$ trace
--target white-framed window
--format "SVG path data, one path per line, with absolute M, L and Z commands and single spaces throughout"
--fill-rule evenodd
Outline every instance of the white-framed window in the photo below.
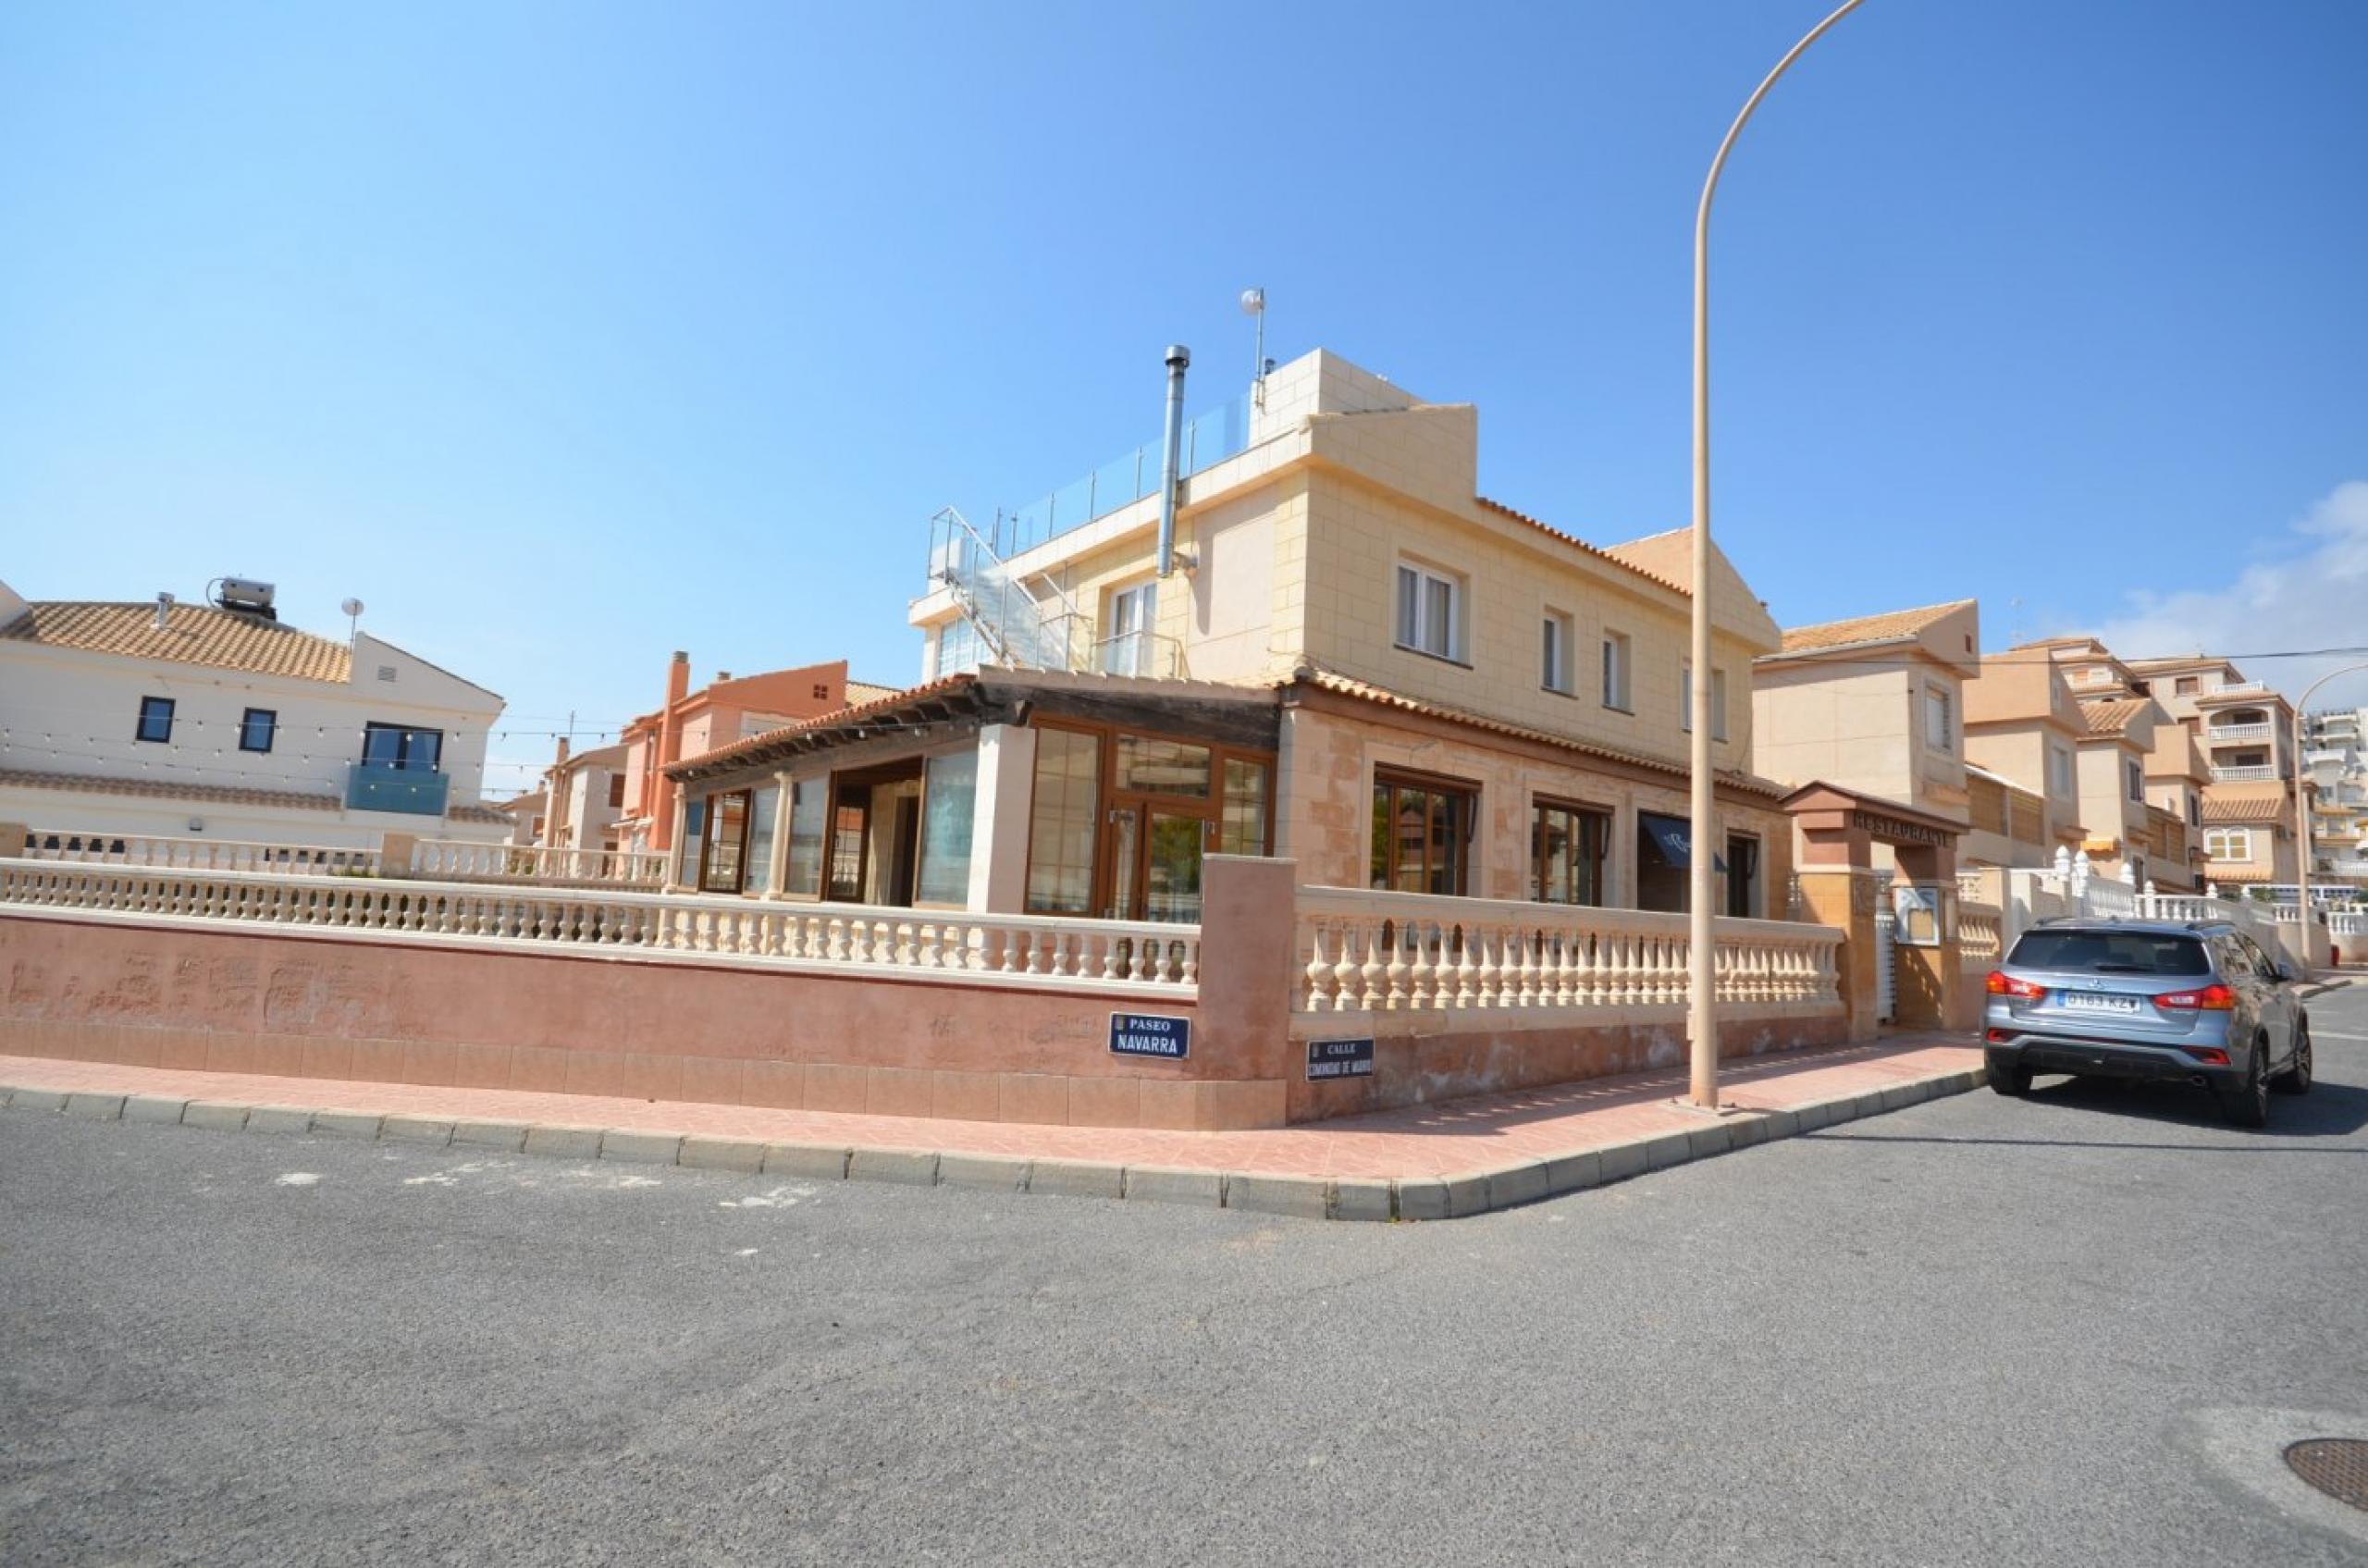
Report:
M 1720 742 L 1728 739 L 1726 672 L 1714 667 L 1711 675 L 1712 737 Z M 1693 726 L 1693 687 L 1691 664 L 1689 661 L 1682 665 L 1680 687 L 1680 717 L 1682 729 L 1690 734 Z
M 1634 711 L 1631 698 L 1632 643 L 1628 634 L 1606 630 L 1601 642 L 1602 703 L 1604 707 L 1623 711 Z
M 1568 613 L 1548 609 L 1543 615 L 1541 624 L 1541 683 L 1545 689 L 1568 695 L 1572 691 L 1574 676 L 1572 667 L 1572 619 Z
M 1932 749 L 1943 753 L 1953 753 L 1955 749 L 1955 734 L 1952 695 L 1943 689 L 1928 685 L 1924 694 L 1925 710 L 1924 720 L 1926 744 Z
M 2211 858 L 2250 862 L 2252 858 L 2251 831 L 2247 829 L 2216 828 L 2206 831 L 2204 837 L 2206 852 Z
M 2060 797 L 2068 797 L 2076 794 L 2073 755 L 2069 748 L 2053 746 L 2049 751 L 2051 772 L 2051 793 Z
M 1110 591 L 1100 650 L 1100 669 L 1106 673 L 1142 675 L 1155 673 L 1152 664 L 1152 629 L 1155 623 L 1157 579 L 1153 578 Z
M 2134 760 L 2126 760 L 2126 785 L 2128 799 L 2133 802 L 2142 802 L 2144 798 L 2144 775 L 2141 764 Z
M 1463 631 L 1463 584 L 1458 579 L 1416 563 L 1400 562 L 1397 571 L 1396 643 L 1400 647 L 1447 660 L 1460 660 Z

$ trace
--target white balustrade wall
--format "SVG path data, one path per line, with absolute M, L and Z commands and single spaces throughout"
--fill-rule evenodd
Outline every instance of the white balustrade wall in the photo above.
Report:
M 415 842 L 408 873 L 413 876 L 442 881 L 559 883 L 593 883 L 655 888 L 664 882 L 668 856 L 662 852 L 640 852 L 596 848 L 474 843 L 466 841 L 425 839 Z
M 299 874 L 376 874 L 381 857 L 376 849 L 227 840 L 193 835 L 140 835 L 63 829 L 28 829 L 22 853 L 27 858 L 80 864 Z
M 575 889 L 0 859 L 0 908 L 69 912 L 151 922 L 228 924 L 269 931 L 363 932 L 411 940 L 549 950 L 696 956 L 803 970 L 1188 998 L 1197 994 L 1201 943 L 1198 926 L 998 915 Z
M 1684 1005 L 1689 987 L 1688 920 L 1680 914 L 1311 887 L 1300 890 L 1297 919 L 1300 967 L 1294 1010 L 1302 1013 L 1395 1010 L 1456 1011 Z M 1844 933 L 1831 927 L 1797 922 L 1721 919 L 1715 922 L 1717 994 L 1722 1005 L 1839 1003 L 1836 951 Z

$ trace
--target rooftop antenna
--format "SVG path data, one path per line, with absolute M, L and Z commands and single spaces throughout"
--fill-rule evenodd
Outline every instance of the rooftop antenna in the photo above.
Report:
M 1253 383 L 1253 405 L 1262 413 L 1265 407 L 1266 375 L 1272 366 L 1264 354 L 1264 338 L 1265 298 L 1264 287 L 1252 287 L 1242 290 L 1239 298 L 1240 307 L 1243 313 L 1254 318 L 1256 325 Z
M 350 597 L 341 601 L 340 610 L 349 616 L 349 641 L 350 645 L 356 639 L 359 617 L 366 606 L 357 598 Z

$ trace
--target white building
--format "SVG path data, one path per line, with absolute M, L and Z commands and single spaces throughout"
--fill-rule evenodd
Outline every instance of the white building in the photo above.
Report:
M 201 835 L 231 840 L 374 848 L 388 832 L 500 843 L 512 819 L 479 802 L 487 733 L 504 705 L 500 697 L 366 634 L 347 645 L 278 622 L 265 592 L 251 609 L 167 602 L 28 601 L 0 583 L 0 820 L 51 833 Z

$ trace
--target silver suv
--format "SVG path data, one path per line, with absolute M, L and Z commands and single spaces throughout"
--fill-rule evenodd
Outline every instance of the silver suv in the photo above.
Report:
M 2188 1081 L 2212 1090 L 2230 1120 L 2252 1128 L 2265 1124 L 2271 1090 L 2300 1095 L 2312 1086 L 2312 1060 L 2306 1012 L 2296 991 L 2294 972 L 2229 923 L 2066 920 L 2042 922 L 2021 935 L 2004 968 L 1987 976 L 1984 1042 L 1992 1087 L 2004 1095 L 2025 1094 L 2034 1073 Z

